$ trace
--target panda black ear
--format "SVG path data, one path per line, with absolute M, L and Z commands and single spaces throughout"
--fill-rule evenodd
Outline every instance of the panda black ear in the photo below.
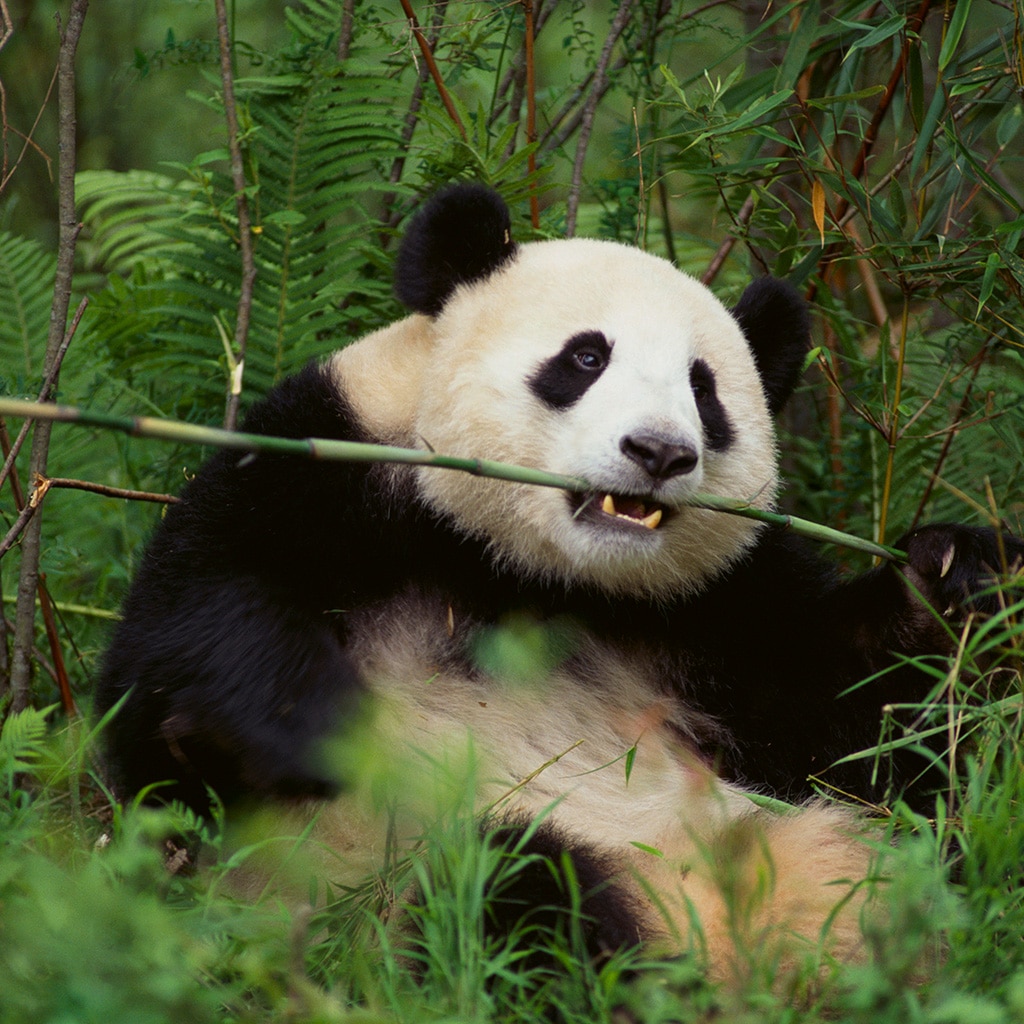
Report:
M 732 311 L 752 351 L 772 416 L 780 412 L 798 383 L 810 342 L 810 321 L 806 301 L 792 286 L 778 279 L 764 276 L 749 285 Z
M 395 270 L 395 294 L 412 311 L 433 315 L 439 313 L 458 285 L 485 279 L 514 256 L 516 246 L 512 240 L 509 210 L 501 196 L 491 188 L 479 184 L 463 183 L 450 186 L 435 194 L 413 217 L 398 251 Z

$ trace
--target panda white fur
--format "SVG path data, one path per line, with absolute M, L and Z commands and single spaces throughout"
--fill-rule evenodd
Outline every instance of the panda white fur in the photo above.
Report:
M 729 972 L 737 919 L 726 904 L 749 896 L 748 937 L 794 932 L 815 939 L 837 904 L 868 871 L 868 853 L 846 813 L 818 804 L 781 817 L 756 808 L 750 789 L 798 799 L 835 758 L 876 741 L 881 705 L 918 696 L 928 684 L 905 668 L 838 698 L 849 687 L 904 655 L 943 650 L 945 632 L 889 566 L 845 582 L 794 538 L 746 519 L 687 507 L 696 490 L 773 506 L 779 484 L 773 419 L 796 384 L 808 344 L 807 310 L 792 288 L 768 279 L 753 283 L 731 313 L 704 287 L 659 258 L 613 243 L 576 240 L 514 244 L 503 201 L 484 187 L 465 185 L 442 191 L 414 217 L 398 257 L 395 288 L 413 314 L 289 378 L 253 409 L 244 428 L 256 432 L 375 441 L 532 466 L 587 479 L 594 492 L 574 494 L 438 469 L 330 463 L 222 452 L 211 459 L 170 509 L 147 550 L 105 662 L 96 702 L 101 712 L 124 700 L 107 731 L 108 763 L 117 792 L 126 796 L 165 781 L 154 793 L 206 810 L 209 785 L 227 802 L 337 797 L 340 782 L 322 751 L 339 729 L 411 773 L 473 753 L 479 801 L 498 835 L 520 834 L 525 822 L 544 812 L 529 848 L 554 856 L 568 850 L 582 892 L 588 942 L 595 952 L 644 942 L 687 944 L 697 910 L 713 970 Z M 941 611 L 962 604 L 999 560 L 997 536 L 986 530 L 936 525 L 904 538 L 911 581 Z M 320 835 L 361 865 L 383 835 L 351 790 L 320 815 Z M 510 678 L 485 652 L 502 626 L 533 636 L 541 651 L 528 680 Z M 521 873 L 506 912 L 570 904 L 552 870 Z M 831 926 L 831 948 L 845 957 L 858 946 L 854 903 Z M 867 770 L 853 763 L 829 777 L 847 791 L 874 798 Z M 716 875 L 726 860 L 734 883 L 726 896 Z

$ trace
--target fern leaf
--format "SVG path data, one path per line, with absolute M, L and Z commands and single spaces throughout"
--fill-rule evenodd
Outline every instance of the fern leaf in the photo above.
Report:
M 0 373 L 23 380 L 32 380 L 40 374 L 46 344 L 55 270 L 54 257 L 37 243 L 0 231 Z
M 0 773 L 6 776 L 14 773 L 31 771 L 42 754 L 47 730 L 46 719 L 54 707 L 40 709 L 29 708 L 17 713 L 9 715 L 0 731 Z

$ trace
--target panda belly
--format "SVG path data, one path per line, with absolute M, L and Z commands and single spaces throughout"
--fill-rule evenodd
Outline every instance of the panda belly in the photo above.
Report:
M 686 740 L 686 707 L 660 692 L 638 662 L 610 650 L 588 661 L 603 669 L 582 679 L 567 661 L 540 680 L 510 682 L 482 673 L 452 654 L 466 628 L 454 623 L 445 601 L 406 594 L 349 618 L 350 646 L 376 699 L 372 721 L 357 741 L 370 772 L 336 803 L 323 809 L 316 827 L 318 839 L 340 857 L 335 863 L 347 883 L 373 867 L 393 836 L 410 847 L 430 820 L 453 812 L 520 821 L 542 815 L 573 845 L 590 848 L 613 865 L 644 907 L 643 934 L 674 951 L 700 941 L 715 972 L 726 974 L 743 956 L 737 949 L 737 912 L 752 931 L 815 938 L 847 891 L 833 882 L 862 880 L 869 864 L 866 848 L 852 836 L 847 814 L 819 805 L 782 817 L 761 810 L 742 788 L 719 779 Z M 833 923 L 832 952 L 845 956 L 860 942 L 853 910 Z M 698 941 L 693 932 L 694 912 L 701 921 Z

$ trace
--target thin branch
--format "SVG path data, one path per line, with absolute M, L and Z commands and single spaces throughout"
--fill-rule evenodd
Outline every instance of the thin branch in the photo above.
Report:
M 39 390 L 37 401 L 44 402 L 49 399 L 60 372 L 61 367 L 71 341 L 77 329 L 88 303 L 88 297 L 84 297 L 80 302 L 58 350 Z M 27 436 L 32 421 L 26 421 L 12 444 L 4 444 L 4 462 L 0 470 L 0 489 L 14 468 L 14 464 Z M 18 504 L 24 504 L 21 498 Z
M 738 236 L 734 231 L 725 238 L 719 247 L 701 278 L 702 284 L 709 285 L 714 281 L 736 243 Z M 745 228 L 753 214 L 755 206 L 754 193 L 751 191 L 734 220 L 734 228 Z
M 20 165 L 25 155 L 30 148 L 35 148 L 47 165 L 48 171 L 51 165 L 50 157 L 32 140 L 35 132 L 49 103 L 53 88 L 57 80 L 59 68 L 55 68 L 47 90 L 33 124 L 27 135 L 23 135 L 24 144 L 13 166 L 8 168 L 6 148 L 6 135 L 8 128 L 6 116 L 4 112 L 4 153 L 3 174 L 0 178 L 0 193 L 2 193 L 9 181 Z
M 10 550 L 27 528 L 34 516 L 38 506 L 36 500 L 31 500 L 22 507 L 17 517 L 7 533 L 0 542 L 0 560 Z
M 14 31 L 14 24 L 10 14 L 5 0 L 0 0 L 0 49 L 1 51 L 13 35 Z
M 239 136 L 239 130 L 233 80 L 232 47 L 228 25 L 225 0 L 214 0 L 216 13 L 224 109 L 227 126 L 230 166 L 235 198 L 242 272 L 234 335 L 234 348 L 231 354 L 229 384 L 224 423 L 225 429 L 234 429 L 238 417 L 256 273 L 244 162 Z
M 884 542 L 891 496 L 896 449 L 900 436 L 900 414 L 903 381 L 906 362 L 906 349 L 909 330 L 910 292 L 905 289 L 903 297 L 898 352 L 896 363 L 896 374 L 889 421 L 887 425 L 887 454 L 883 480 L 882 494 L 879 503 L 880 509 L 877 528 L 877 537 L 880 544 Z
M 430 76 L 429 68 L 424 64 L 418 67 L 418 72 L 411 94 L 401 133 L 400 155 L 393 161 L 389 175 L 389 182 L 394 185 L 401 181 L 406 160 L 419 120 L 419 112 L 422 102 L 426 83 Z M 446 15 L 448 0 L 440 0 L 434 4 L 430 38 L 427 44 L 433 49 L 440 37 Z M 395 205 L 396 193 L 388 192 L 382 199 L 383 210 L 388 211 L 385 221 L 388 228 L 392 229 L 396 227 L 402 216 L 402 210 Z M 382 246 L 386 246 L 388 239 L 388 232 L 383 232 L 381 240 Z
M 450 118 L 456 126 L 463 140 L 467 140 L 467 133 L 445 85 L 433 55 L 431 47 L 423 34 L 409 0 L 401 0 L 401 4 L 409 23 L 410 29 L 418 44 L 443 104 Z
M 622 0 L 618 7 L 595 70 L 592 87 L 583 110 L 567 204 L 566 225 L 566 234 L 568 238 L 574 235 L 582 185 L 583 167 L 597 108 L 608 80 L 608 69 L 614 47 L 629 21 L 634 0 Z
M 79 712 L 72 693 L 58 633 L 52 601 L 46 587 L 45 575 L 41 573 L 39 593 L 40 608 L 49 645 L 54 658 L 53 668 L 61 697 L 62 707 L 69 718 L 79 718 Z
M 58 145 L 59 159 L 58 182 L 59 219 L 58 251 L 45 361 L 47 375 L 54 364 L 67 332 L 76 243 L 80 227 L 77 219 L 75 197 L 76 146 L 75 63 L 77 48 L 88 6 L 88 0 L 72 0 L 68 16 L 68 23 L 61 36 L 58 58 Z M 10 680 L 12 713 L 29 707 L 29 700 L 35 618 L 35 598 L 39 588 L 39 561 L 41 549 L 41 515 L 34 515 L 23 536 L 16 613 L 16 623 Z M 34 425 L 30 472 L 45 477 L 51 429 L 51 423 L 39 422 Z
M 344 0 L 342 7 L 342 13 L 337 52 L 337 60 L 340 64 L 348 58 L 354 33 L 354 8 L 355 0 Z
M 415 465 L 465 472 L 482 477 L 556 488 L 576 493 L 598 494 L 591 484 L 583 479 L 490 460 L 452 456 L 424 450 L 320 438 L 287 438 L 225 430 L 150 417 L 126 417 L 68 406 L 52 404 L 45 405 L 13 399 L 0 399 L 0 416 L 27 416 L 121 431 L 130 435 L 253 452 L 309 458 L 326 461 Z M 749 501 L 696 493 L 686 502 L 689 506 L 741 516 L 780 527 L 821 542 L 833 543 L 897 562 L 906 558 L 904 553 L 797 517 L 753 507 Z
M 990 351 L 990 346 L 987 344 L 982 346 L 972 359 L 972 371 L 952 420 L 952 426 L 945 433 L 943 442 L 912 520 L 910 529 L 915 529 L 922 518 L 935 486 L 936 481 L 940 478 L 954 440 L 961 431 L 973 394 L 973 390 L 979 373 Z
M 121 499 L 148 502 L 162 504 L 176 504 L 180 499 L 175 495 L 157 492 L 152 492 L 121 488 L 84 480 L 68 478 L 50 477 L 47 481 L 48 486 L 52 488 L 75 489 Z
M 525 61 L 527 118 L 526 137 L 528 146 L 536 141 L 536 90 L 534 48 L 535 34 L 533 0 L 522 0 L 524 15 L 524 57 Z M 536 169 L 536 150 L 531 148 L 528 158 L 528 170 L 531 176 L 530 195 L 531 225 L 535 230 L 539 228 L 539 206 L 535 183 L 532 179 Z

